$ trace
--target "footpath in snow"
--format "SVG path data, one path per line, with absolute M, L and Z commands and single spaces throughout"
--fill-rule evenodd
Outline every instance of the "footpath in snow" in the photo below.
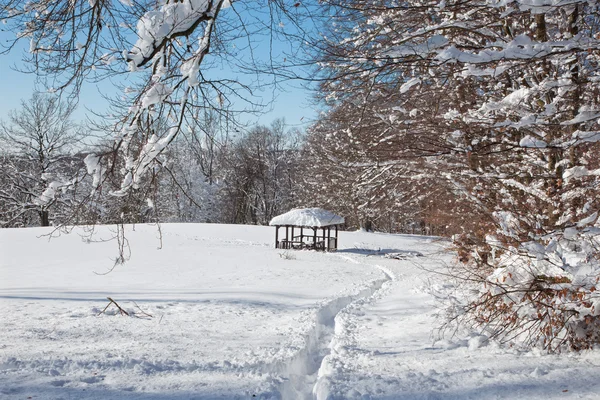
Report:
M 444 270 L 447 263 L 453 262 L 452 255 L 444 251 L 445 243 L 430 239 L 399 235 L 373 234 L 369 235 L 351 234 L 354 244 L 346 243 L 347 248 L 336 254 L 354 263 L 382 270 L 391 277 L 374 295 L 352 303 L 335 316 L 335 334 L 331 341 L 329 354 L 324 359 L 318 373 L 319 377 L 313 392 L 316 399 L 563 399 L 600 399 L 600 351 L 591 351 L 578 354 L 547 355 L 536 352 L 521 353 L 497 346 L 475 332 L 464 332 L 453 338 L 438 339 L 436 333 L 440 323 L 436 318 L 438 307 L 435 294 L 447 292 L 448 285 L 441 276 L 426 271 Z M 394 253 L 399 259 L 386 258 Z
M 431 272 L 453 260 L 442 241 L 427 237 L 341 232 L 339 252 L 284 251 L 273 248 L 273 228 L 244 226 L 163 224 L 163 248 L 159 250 L 156 226 L 137 226 L 127 234 L 133 254 L 130 262 L 105 275 L 115 251 L 115 243 L 88 243 L 77 232 L 49 241 L 38 236 L 49 231 L 41 229 L 0 230 L 0 399 L 216 399 L 521 399 L 574 398 L 597 399 L 600 392 L 600 354 L 596 351 L 558 356 L 514 352 L 489 343 L 485 338 L 469 332 L 439 341 L 435 336 L 436 292 L 443 292 L 448 284 Z M 101 314 L 109 296 L 138 317 L 124 317 L 113 307 Z M 101 227 L 97 239 L 110 237 L 109 228 Z

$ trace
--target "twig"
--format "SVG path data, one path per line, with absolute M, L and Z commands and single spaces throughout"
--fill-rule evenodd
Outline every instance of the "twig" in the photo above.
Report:
M 142 310 L 135 301 L 132 300 L 132 301 L 136 307 L 140 312 L 143 315 L 148 317 L 153 318 L 153 315 L 150 314 Z
M 113 304 L 117 307 L 121 314 L 121 315 L 125 315 L 129 316 L 130 314 L 126 311 L 116 302 L 110 297 L 106 297 L 109 301 L 108 305 L 98 314 L 98 316 L 104 313 L 108 309 L 111 304 Z

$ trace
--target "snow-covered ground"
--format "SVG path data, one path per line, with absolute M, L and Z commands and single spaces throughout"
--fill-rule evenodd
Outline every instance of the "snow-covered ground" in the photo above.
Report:
M 497 399 L 599 398 L 600 388 L 600 351 L 554 356 L 506 350 L 474 334 L 436 340 L 435 302 L 432 292 L 445 286 L 442 278 L 430 272 L 453 260 L 443 241 L 415 236 L 341 232 L 338 253 L 274 250 L 274 228 L 246 226 L 164 224 L 161 250 L 156 226 L 137 226 L 126 234 L 132 249 L 131 261 L 104 275 L 111 266 L 116 246 L 114 242 L 88 243 L 77 231 L 48 241 L 42 236 L 49 229 L 0 229 L 0 399 L 198 399 L 229 398 L 338 399 Z M 135 316 L 123 317 L 113 305 L 101 315 L 110 297 Z M 96 239 L 110 237 L 109 227 L 100 227 Z M 399 259 L 383 257 L 390 253 L 399 253 Z

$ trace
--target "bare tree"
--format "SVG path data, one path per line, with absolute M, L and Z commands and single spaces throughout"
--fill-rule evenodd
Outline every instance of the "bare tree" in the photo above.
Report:
M 298 133 L 294 131 L 286 131 L 284 120 L 275 120 L 270 127 L 260 125 L 252 128 L 229 146 L 224 156 L 223 171 L 223 190 L 228 201 L 224 205 L 227 215 L 227 222 L 234 223 L 268 224 L 271 218 L 281 212 L 289 210 L 294 202 L 293 196 L 296 182 L 294 176 L 297 169 L 299 160 Z
M 7 121 L 0 121 L 0 142 L 4 149 L 2 174 L 6 183 L 0 187 L 0 196 L 3 206 L 1 210 L 4 225 L 9 225 L 31 211 L 38 213 L 40 226 L 50 226 L 50 211 L 55 207 L 61 192 L 71 186 L 67 178 L 77 172 L 68 164 L 75 163 L 81 165 L 81 161 L 70 156 L 70 151 L 74 149 L 79 139 L 78 127 L 71 121 L 72 108 L 61 102 L 58 97 L 36 93 L 27 101 L 22 101 L 20 109 L 11 111 Z

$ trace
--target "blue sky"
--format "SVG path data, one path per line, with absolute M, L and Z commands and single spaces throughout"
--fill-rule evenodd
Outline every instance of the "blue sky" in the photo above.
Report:
M 277 118 L 285 118 L 287 124 L 291 127 L 305 128 L 309 122 L 315 118 L 316 112 L 311 104 L 311 93 L 302 87 L 298 81 L 282 84 L 283 90 L 274 91 L 269 88 L 257 92 L 263 103 L 269 103 L 274 93 L 275 98 L 270 107 L 267 107 L 264 114 L 258 115 L 249 114 L 240 118 L 249 124 L 258 123 L 267 125 Z M 23 43 L 7 55 L 0 55 L 0 119 L 6 120 L 9 110 L 19 109 L 20 100 L 27 100 L 35 90 L 45 90 L 40 85 L 36 85 L 34 75 L 16 71 L 22 64 L 22 55 L 27 44 Z M 78 107 L 74 115 L 74 120 L 85 120 L 87 112 L 86 108 L 98 111 L 107 109 L 107 104 L 100 94 L 98 83 L 86 83 L 82 90 Z M 100 90 L 107 95 L 111 93 L 110 81 L 100 83 Z M 211 75 L 222 73 L 229 77 L 238 75 L 236 71 L 224 70 L 211 73 Z M 0 32 L 0 40 L 5 41 L 10 37 L 6 32 Z

